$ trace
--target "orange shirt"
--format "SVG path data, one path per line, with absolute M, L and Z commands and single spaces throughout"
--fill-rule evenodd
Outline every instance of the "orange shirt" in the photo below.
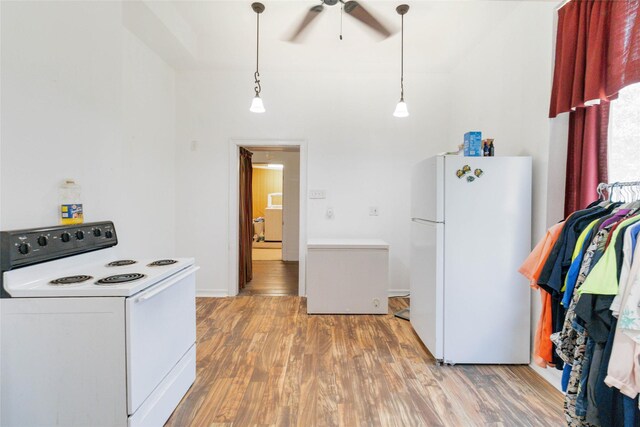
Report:
M 519 269 L 518 271 L 530 281 L 530 285 L 535 288 L 538 288 L 537 283 L 538 279 L 550 253 L 560 234 L 565 223 L 561 222 L 554 225 L 546 232 L 545 238 L 541 239 L 527 258 Z
M 534 338 L 534 361 L 537 365 L 542 367 L 553 366 L 552 359 L 553 345 L 550 338 L 552 331 L 552 322 L 551 295 L 542 289 L 540 289 L 542 307 L 539 320 Z M 565 223 L 561 222 L 553 226 L 547 231 L 545 236 L 536 246 L 519 269 L 519 272 L 529 279 L 531 287 L 538 288 L 537 281 L 553 247 L 557 240 L 562 230 Z

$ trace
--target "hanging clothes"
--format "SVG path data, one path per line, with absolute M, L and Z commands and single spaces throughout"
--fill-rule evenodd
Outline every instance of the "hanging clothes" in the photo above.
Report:
M 564 409 L 567 425 L 573 427 L 609 426 L 640 427 L 640 412 L 638 401 L 640 390 L 640 250 L 637 244 L 640 228 L 639 203 L 596 201 L 585 209 L 572 213 L 563 221 L 553 226 L 536 246 L 519 271 L 528 278 L 531 286 L 540 290 L 543 306 L 535 338 L 534 361 L 541 366 L 553 366 L 563 370 Z M 628 184 L 617 184 L 608 190 Z

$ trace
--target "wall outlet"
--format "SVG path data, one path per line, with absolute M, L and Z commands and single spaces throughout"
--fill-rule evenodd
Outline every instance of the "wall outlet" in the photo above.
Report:
M 378 207 L 369 207 L 369 216 L 378 216 L 379 212 L 378 211 Z
M 324 190 L 310 190 L 309 193 L 309 198 L 312 199 L 325 199 L 326 197 L 326 191 Z
M 378 308 L 380 307 L 380 300 L 378 298 L 374 298 L 372 302 L 373 303 L 373 307 Z
M 328 218 L 332 219 L 334 216 L 334 212 L 333 208 L 329 207 L 328 209 L 327 207 L 326 214 L 327 218 Z
M 198 141 L 196 140 L 192 140 L 190 146 L 191 151 L 197 151 L 198 149 Z

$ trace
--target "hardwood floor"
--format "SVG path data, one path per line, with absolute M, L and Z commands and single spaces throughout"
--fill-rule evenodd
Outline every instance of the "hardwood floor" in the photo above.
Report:
M 166 427 L 207 426 L 457 426 L 560 426 L 564 424 L 562 413 L 562 395 L 527 366 L 436 366 L 433 358 L 421 345 L 408 322 L 389 315 L 306 315 L 306 299 L 297 297 L 237 297 L 233 298 L 199 298 L 197 302 L 197 377 L 195 383 L 167 423 Z M 390 314 L 407 306 L 406 299 L 390 299 Z
M 240 293 L 241 296 L 252 295 L 289 296 L 298 296 L 298 262 L 253 260 L 253 278 Z
M 252 257 L 253 261 L 282 261 L 282 249 L 278 248 L 252 248 Z

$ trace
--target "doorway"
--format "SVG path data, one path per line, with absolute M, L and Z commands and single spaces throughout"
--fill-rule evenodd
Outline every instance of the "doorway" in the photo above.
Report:
M 303 159 L 304 159 L 304 148 L 299 140 L 295 145 L 290 143 L 272 144 L 256 144 L 252 141 L 232 141 L 231 160 L 235 166 L 232 170 L 231 190 L 235 189 L 235 193 L 231 191 L 230 222 L 236 218 L 236 226 L 230 234 L 230 245 L 233 269 L 230 279 L 236 283 L 230 283 L 230 295 L 268 295 L 273 296 L 304 295 L 304 241 L 303 230 L 305 182 Z M 238 151 L 248 150 L 251 154 L 251 168 L 249 179 L 243 167 L 238 168 Z M 250 243 L 250 251 L 237 249 L 244 247 L 239 242 L 247 242 L 246 230 L 250 227 L 251 232 Z M 238 274 L 238 266 L 244 266 L 248 263 L 249 275 Z M 251 211 L 251 215 L 242 215 L 239 223 L 237 213 Z M 237 185 L 250 180 L 252 185 L 246 189 L 246 184 Z M 251 207 L 246 207 L 247 199 L 251 200 Z M 249 251 L 251 260 L 247 259 Z
M 271 152 L 265 151 L 253 152 L 252 161 L 252 202 L 253 233 L 252 256 L 253 261 L 283 261 L 282 249 L 283 233 L 283 209 L 284 165 L 282 161 L 276 163 Z

